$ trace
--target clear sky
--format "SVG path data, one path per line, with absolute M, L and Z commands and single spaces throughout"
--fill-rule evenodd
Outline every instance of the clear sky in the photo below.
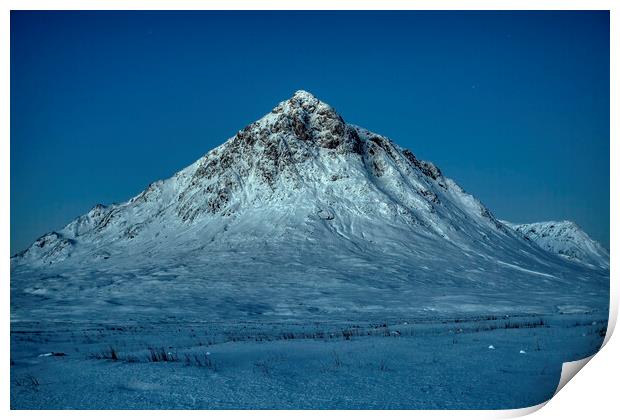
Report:
M 11 12 L 11 254 L 21 250 L 46 231 L 57 230 L 98 203 L 122 202 L 141 191 L 152 181 L 171 176 L 302 88 L 335 107 L 347 121 L 388 136 L 423 159 L 433 161 L 449 176 L 487 205 L 497 217 L 516 222 L 571 219 L 608 248 L 609 242 L 609 17 L 608 12 L 218 12 Z

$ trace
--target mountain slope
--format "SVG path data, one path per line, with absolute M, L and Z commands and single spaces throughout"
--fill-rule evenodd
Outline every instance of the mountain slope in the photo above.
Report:
M 20 257 L 55 262 L 64 259 L 86 244 L 108 242 L 118 246 L 119 242 L 154 239 L 146 226 L 157 226 L 157 231 L 182 229 L 225 224 L 227 219 L 233 220 L 241 213 L 264 210 L 267 202 L 270 211 L 283 216 L 303 208 L 305 213 L 293 216 L 335 220 L 329 225 L 337 225 L 344 230 L 351 230 L 354 217 L 373 217 L 409 226 L 419 225 L 425 233 L 449 238 L 451 232 L 458 232 L 463 220 L 502 231 L 503 227 L 474 197 L 464 193 L 453 181 L 445 178 L 433 164 L 417 160 L 411 152 L 400 148 L 384 137 L 345 123 L 333 109 L 305 92 L 297 92 L 291 100 L 282 103 L 266 116 L 242 130 L 234 137 L 170 179 L 153 183 L 143 192 L 125 203 L 108 207 L 99 205 L 58 232 L 43 237 Z M 173 225 L 171 229 L 160 226 L 161 219 Z M 277 235 L 270 226 L 267 236 Z
M 169 179 L 152 183 L 148 188 L 125 203 L 108 206 L 98 205 L 59 231 L 46 235 L 12 259 L 12 294 L 13 316 L 33 316 L 41 310 L 59 317 L 69 313 L 98 312 L 122 305 L 124 313 L 152 316 L 161 306 L 186 317 L 209 313 L 215 319 L 246 316 L 280 317 L 338 316 L 375 318 L 405 313 L 468 312 L 530 312 L 553 311 L 564 304 L 592 308 L 604 306 L 608 271 L 589 269 L 550 254 L 499 222 L 486 207 L 448 178 L 434 164 L 423 161 L 385 137 L 348 123 L 330 106 L 301 90 L 268 114 Z M 46 303 L 45 311 L 32 304 L 38 299 Z
M 517 224 L 505 223 L 526 238 L 534 242 L 544 249 L 573 261 L 577 261 L 588 265 L 605 268 L 609 268 L 609 252 L 597 242 L 593 240 L 576 224 L 570 221 L 550 221 L 525 224 Z

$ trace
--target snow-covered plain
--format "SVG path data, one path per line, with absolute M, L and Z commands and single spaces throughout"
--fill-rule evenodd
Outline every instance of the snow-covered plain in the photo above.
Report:
M 557 385 L 562 362 L 588 356 L 599 348 L 605 333 L 609 293 L 609 265 L 586 260 L 583 253 L 569 259 L 557 254 L 558 248 L 542 246 L 519 228 L 497 220 L 488 209 L 435 167 L 384 137 L 345 122 L 333 108 L 301 90 L 273 111 L 171 178 L 156 182 L 127 202 L 108 206 L 98 205 L 60 231 L 47 234 L 11 260 L 11 403 L 13 408 L 514 408 L 548 400 Z

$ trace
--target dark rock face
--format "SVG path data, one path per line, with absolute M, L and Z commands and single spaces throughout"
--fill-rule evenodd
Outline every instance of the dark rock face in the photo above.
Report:
M 435 180 L 442 177 L 443 176 L 439 168 L 432 163 L 430 162 L 423 161 L 419 161 L 419 166 L 423 173 L 428 176 Z
M 370 141 L 380 148 L 394 161 L 398 161 L 395 150 L 388 140 L 385 139 L 381 137 L 375 136 L 374 136 L 370 138 Z
M 503 232 L 508 232 L 508 228 L 502 223 L 498 221 L 496 217 L 493 215 L 489 209 L 485 207 L 480 204 L 480 215 L 493 223 L 497 229 Z
M 438 195 L 433 192 L 429 190 L 420 190 L 419 193 L 429 201 L 435 204 L 440 204 L 440 201 Z
M 308 116 L 306 113 L 296 112 L 292 115 L 290 122 L 293 132 L 297 138 L 303 141 L 310 140 L 312 135 L 311 130 L 307 126 L 308 122 Z
M 95 231 L 100 231 L 107 227 L 115 217 L 116 217 L 118 213 L 118 209 L 109 209 L 111 210 L 102 215 L 100 219 L 96 224 L 94 228 Z
M 341 153 L 360 151 L 359 136 L 352 130 L 348 130 L 346 124 L 340 115 L 330 106 L 321 102 L 311 95 L 305 92 L 297 92 L 284 106 L 280 105 L 271 112 L 278 115 L 276 119 L 271 126 L 271 132 L 286 135 L 292 133 L 297 140 L 305 143 L 306 147 L 318 147 L 335 151 Z
M 308 146 L 335 150 L 342 153 L 352 149 L 349 143 L 356 140 L 347 136 L 345 123 L 341 116 L 332 108 L 308 94 L 302 93 L 298 93 L 292 99 L 288 101 L 289 107 L 289 112 L 284 112 L 280 114 L 281 122 L 277 122 L 273 125 L 276 130 L 281 127 L 287 127 L 290 125 L 296 138 L 307 143 Z
M 361 155 L 363 152 L 363 145 L 361 140 L 356 130 L 350 127 L 346 127 L 346 134 L 349 140 L 348 143 L 350 146 L 350 152 Z
M 225 207 L 229 200 L 229 192 L 225 189 L 220 189 L 217 193 L 209 198 L 208 203 L 208 211 L 213 214 L 215 214 Z
M 285 180 L 292 190 L 304 182 L 304 171 L 299 169 L 299 165 L 326 153 L 333 157 L 350 154 L 358 157 L 375 178 L 384 177 L 389 167 L 395 165 L 405 172 L 413 170 L 420 172 L 443 185 L 441 172 L 434 164 L 418 160 L 409 150 L 402 149 L 386 138 L 346 124 L 342 117 L 330 106 L 322 102 L 307 92 L 299 91 L 289 100 L 279 104 L 264 118 L 248 125 L 222 146 L 203 157 L 193 175 L 188 187 L 179 194 L 178 215 L 184 221 L 191 221 L 203 213 L 229 215 L 236 192 L 243 188 L 244 179 L 260 179 L 268 188 L 264 194 L 275 191 L 278 180 Z M 430 203 L 439 204 L 439 198 L 432 192 L 420 191 L 421 195 Z M 138 199 L 146 200 L 156 192 L 151 192 Z
M 407 149 L 403 149 L 402 153 L 409 161 L 414 167 L 420 167 L 420 163 L 419 161 L 411 151 Z
M 437 166 L 430 162 L 418 160 L 412 152 L 405 148 L 402 152 L 412 165 L 417 168 L 425 175 L 433 179 L 434 180 L 438 180 L 444 176 L 441 171 Z M 441 183 L 439 184 L 445 188 Z
M 206 155 L 198 166 L 187 189 L 180 193 L 178 212 L 180 218 L 185 221 L 190 221 L 204 211 L 214 214 L 225 213 L 233 194 L 242 186 L 240 181 L 253 174 L 272 189 L 280 177 L 297 182 L 301 182 L 297 165 L 317 156 L 321 149 L 337 155 L 351 153 L 362 155 L 364 150 L 363 142 L 355 129 L 346 125 L 341 116 L 332 108 L 305 92 L 297 92 L 291 99 L 276 106 L 266 118 L 248 125 L 222 146 Z

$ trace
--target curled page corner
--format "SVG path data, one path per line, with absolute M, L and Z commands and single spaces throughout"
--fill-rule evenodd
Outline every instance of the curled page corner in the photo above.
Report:
M 494 418 L 498 418 L 505 419 L 521 417 L 531 414 L 539 410 L 546 405 L 548 401 L 546 401 L 539 404 L 533 406 L 516 409 L 503 410 L 494 413 Z
M 580 370 L 595 356 L 593 355 L 582 359 L 563 363 L 559 382 L 555 392 L 554 397 Z

